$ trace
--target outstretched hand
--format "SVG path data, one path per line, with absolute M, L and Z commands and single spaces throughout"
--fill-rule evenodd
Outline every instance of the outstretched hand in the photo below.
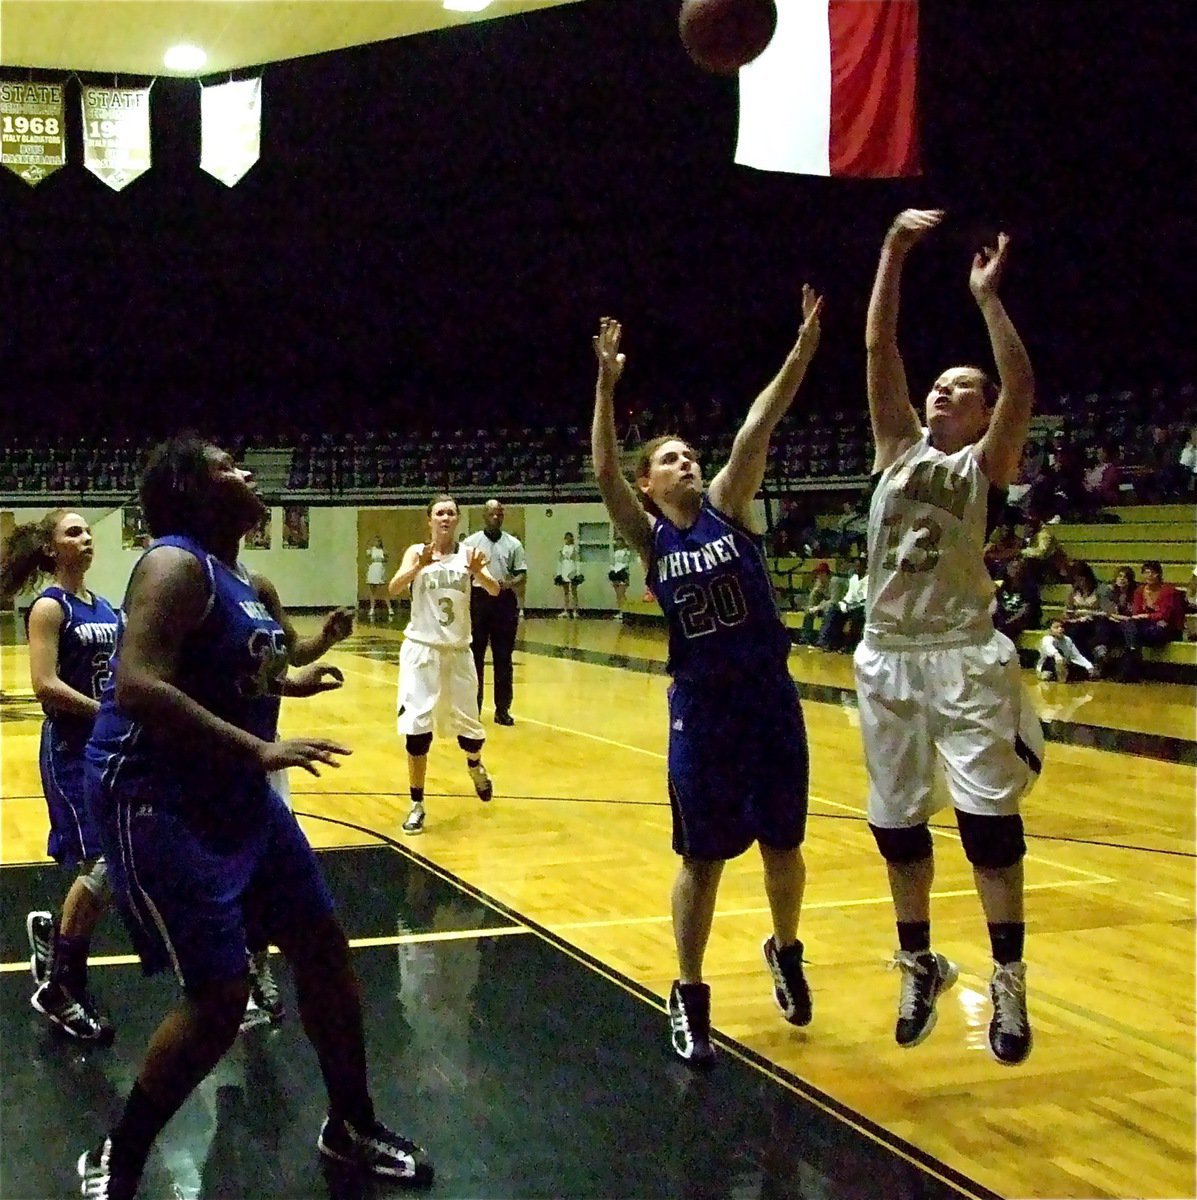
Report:
M 905 250 L 913 246 L 941 223 L 945 215 L 944 210 L 937 209 L 929 210 L 907 209 L 900 213 L 891 225 L 887 239 L 892 247 Z
M 465 566 L 471 577 L 477 576 L 488 564 L 489 560 L 487 555 L 479 547 L 471 546 L 466 548 L 465 555 Z
M 1010 240 L 1007 234 L 999 231 L 997 239 L 997 247 L 984 247 L 974 255 L 969 278 L 970 291 L 978 301 L 988 296 L 995 295 L 1005 266 L 1007 249 Z
M 290 695 L 297 697 L 308 697 L 323 692 L 339 689 L 344 683 L 344 673 L 338 668 L 330 664 L 314 663 L 292 671 L 288 679 Z
M 421 544 L 420 550 L 417 559 L 417 566 L 422 569 L 430 565 L 434 560 L 434 545 L 430 542 Z
M 608 393 L 612 392 L 622 373 L 626 360 L 625 355 L 619 352 L 621 333 L 621 324 L 613 318 L 603 317 L 600 322 L 599 334 L 592 339 L 598 364 L 598 386 Z
M 324 617 L 323 628 L 323 637 L 327 645 L 331 646 L 350 636 L 353 632 L 355 610 L 348 607 L 341 607 L 330 612 Z
M 334 757 L 351 753 L 348 748 L 330 740 L 314 738 L 297 738 L 283 741 L 265 742 L 258 759 L 263 770 L 267 773 L 298 766 L 319 777 L 318 763 L 333 767 L 341 766 Z

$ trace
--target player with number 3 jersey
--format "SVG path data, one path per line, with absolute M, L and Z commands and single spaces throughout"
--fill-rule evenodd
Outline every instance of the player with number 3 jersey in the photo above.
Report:
M 471 650 L 471 589 L 474 580 L 491 595 L 498 595 L 501 587 L 486 568 L 486 555 L 477 548 L 456 546 L 459 510 L 452 496 L 439 495 L 428 504 L 430 541 L 409 546 L 387 590 L 392 598 L 411 588 L 410 617 L 400 655 L 397 729 L 406 741 L 411 809 L 402 827 L 409 836 L 423 832 L 425 821 L 424 790 L 428 754 L 435 724 L 457 736 L 477 796 L 485 802 L 492 798 L 493 786 L 480 757 L 486 734 L 479 720 L 476 667 Z
M 701 973 L 723 864 L 758 843 L 774 929 L 763 948 L 778 1005 L 791 1024 L 807 1025 L 812 1015 L 797 929 L 806 873 L 802 853 L 807 810 L 808 759 L 805 731 L 797 693 L 787 667 L 789 639 L 776 606 L 751 508 L 764 476 L 770 436 L 792 402 L 818 343 L 822 302 L 808 287 L 802 288 L 803 328 L 780 370 L 755 401 L 735 439 L 729 460 L 704 492 L 699 466 L 690 444 L 672 434 L 652 440 L 640 450 L 634 489 L 620 471 L 613 398 L 624 365 L 619 322 L 604 317 L 594 342 L 598 368 L 592 438 L 595 471 L 601 494 L 617 530 L 645 562 L 647 583 L 660 604 L 669 628 L 669 721 L 668 782 L 673 818 L 673 847 L 682 860 L 671 898 L 679 971 L 669 997 L 671 1044 L 676 1055 L 694 1067 L 714 1061 L 710 1037 L 710 993 Z

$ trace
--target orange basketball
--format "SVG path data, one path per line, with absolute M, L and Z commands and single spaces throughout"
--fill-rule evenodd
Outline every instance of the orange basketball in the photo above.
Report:
M 679 30 L 682 42 L 691 59 L 700 67 L 715 74 L 731 75 L 758 56 L 770 42 L 776 27 L 777 14 L 774 0 L 683 0 L 679 18 Z

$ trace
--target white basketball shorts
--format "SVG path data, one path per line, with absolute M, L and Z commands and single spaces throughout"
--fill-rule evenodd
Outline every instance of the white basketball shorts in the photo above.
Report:
M 400 652 L 397 729 L 400 735 L 418 735 L 434 731 L 478 740 L 485 739 L 485 731 L 480 723 L 477 700 L 477 673 L 469 646 L 458 649 L 436 647 L 405 639 Z
M 979 815 L 1013 815 L 1040 773 L 1044 749 L 1043 731 L 1021 680 L 1016 648 L 1005 635 L 995 632 L 989 641 L 969 645 L 911 650 L 877 649 L 862 641 L 854 657 L 863 744 L 869 778 L 868 819 L 873 826 L 901 828 L 919 825 L 949 801 L 955 808 Z

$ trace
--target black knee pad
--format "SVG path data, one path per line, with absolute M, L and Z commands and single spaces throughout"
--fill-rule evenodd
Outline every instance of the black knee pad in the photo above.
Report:
M 888 862 L 901 864 L 918 861 L 932 856 L 932 840 L 926 823 L 911 827 L 894 828 L 878 827 L 870 823 L 870 828 L 883 858 Z
M 406 745 L 407 753 L 414 757 L 425 757 L 429 752 L 433 737 L 432 732 L 422 734 L 406 736 Z
M 1026 854 L 1023 820 L 1020 815 L 996 816 L 984 816 L 957 810 L 956 815 L 958 827 L 966 857 L 973 866 L 979 868 L 1000 869 L 1015 866 Z
M 477 755 L 481 750 L 484 744 L 485 739 L 475 739 L 469 738 L 459 735 L 457 739 L 459 745 L 461 749 L 470 755 Z

